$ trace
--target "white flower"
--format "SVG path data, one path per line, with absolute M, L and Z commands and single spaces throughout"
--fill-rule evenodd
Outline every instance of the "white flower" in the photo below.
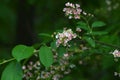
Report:
M 82 30 L 81 29 L 77 27 L 76 30 L 77 32 L 81 32 Z
M 26 68 L 26 66 L 22 66 L 22 69 L 25 70 Z
M 115 57 L 120 57 L 120 51 L 118 50 L 114 50 L 114 52 L 112 53 L 114 56 Z
M 68 2 L 64 5 L 69 6 L 70 6 L 70 2 Z
M 69 19 L 72 19 L 74 17 L 70 16 L 69 15 Z
M 111 5 L 111 1 L 110 0 L 106 0 L 106 4 L 109 5 Z
M 76 7 L 80 7 L 80 5 L 78 4 L 76 4 Z
M 77 67 L 76 66 L 75 64 L 71 64 L 70 67 L 71 68 Z
M 83 14 L 86 15 L 87 15 L 87 13 L 83 11 Z
M 64 53 L 64 57 L 68 57 L 69 56 L 67 52 L 65 55 Z
M 59 74 L 55 74 L 52 79 L 55 80 L 60 80 L 58 79 L 62 76 Z

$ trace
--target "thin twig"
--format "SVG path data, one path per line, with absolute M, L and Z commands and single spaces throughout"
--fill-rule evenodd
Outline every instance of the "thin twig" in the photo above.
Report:
M 100 44 L 112 47 L 119 49 L 120 49 L 120 47 L 115 45 L 106 43 L 99 41 L 95 40 L 95 42 Z
M 0 64 L 1 65 L 11 61 L 15 60 L 15 58 L 10 58 L 12 59 L 5 60 L 2 62 Z

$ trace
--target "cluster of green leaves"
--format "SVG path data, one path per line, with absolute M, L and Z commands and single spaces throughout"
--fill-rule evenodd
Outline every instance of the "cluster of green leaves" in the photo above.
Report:
M 95 30 L 94 32 L 94 28 L 97 28 L 102 27 L 106 25 L 105 23 L 101 21 L 97 21 L 93 22 L 91 26 L 87 23 L 89 22 L 84 23 L 86 22 L 81 21 L 77 23 L 77 28 L 80 28 L 86 32 L 83 34 L 83 39 L 87 42 L 93 47 L 95 47 L 95 37 L 94 36 L 104 35 L 108 33 L 104 31 L 97 31 Z
M 56 50 L 59 55 L 59 56 L 63 56 L 63 54 L 67 52 L 68 48 L 66 48 L 62 46 L 58 47 L 57 49 L 56 44 L 55 40 L 54 39 L 52 43 L 51 41 L 52 41 L 51 35 L 44 33 L 40 33 L 42 34 L 39 34 L 41 38 L 42 40 L 43 38 L 43 42 L 41 43 L 47 44 L 45 43 L 51 42 L 50 48 L 46 45 L 41 46 L 38 50 L 34 49 L 34 47 L 27 46 L 23 45 L 17 45 L 17 46 L 13 48 L 12 52 L 12 56 L 13 56 L 15 61 L 10 62 L 6 67 L 3 72 L 2 75 L 1 80 L 21 80 L 23 75 L 22 68 L 21 64 L 22 65 L 25 64 L 27 60 L 29 60 L 30 57 L 38 53 L 39 55 L 39 59 L 42 64 L 46 67 L 50 67 L 53 63 L 54 62 L 53 59 L 53 55 L 54 57 L 52 50 L 52 49 Z M 82 40 L 88 42 L 85 44 L 89 44 L 92 48 L 92 49 L 96 47 L 95 40 L 96 40 L 95 37 L 96 36 L 107 34 L 107 32 L 103 31 L 97 31 L 94 29 L 102 27 L 106 25 L 104 22 L 100 21 L 96 21 L 91 24 L 91 27 L 88 23 L 87 21 L 86 23 L 81 21 L 77 23 L 77 28 L 81 28 L 83 32 L 84 32 L 82 36 Z M 74 45 L 71 44 L 72 45 L 69 50 L 73 52 L 79 52 L 79 50 L 76 45 L 74 48 Z M 9 72 L 12 72 L 10 76 L 6 74 Z M 75 56 L 77 57 L 73 57 L 77 59 L 80 56 Z
M 27 46 L 23 45 L 17 45 L 17 46 L 13 48 L 12 53 L 12 54 L 15 59 L 15 61 L 10 62 L 6 67 L 2 74 L 1 80 L 22 80 L 23 75 L 22 68 L 21 64 L 20 63 L 21 61 L 26 59 L 26 60 L 30 58 L 30 57 L 34 55 L 36 50 L 32 47 Z M 46 46 L 41 46 L 39 50 L 38 49 L 39 59 L 41 62 L 45 67 L 49 67 L 53 62 L 53 54 L 50 48 Z

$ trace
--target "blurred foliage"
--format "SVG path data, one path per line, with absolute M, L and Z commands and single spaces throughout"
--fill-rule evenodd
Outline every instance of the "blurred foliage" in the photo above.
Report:
M 87 12 L 94 14 L 95 16 L 94 20 L 99 20 L 104 21 L 107 25 L 104 27 L 98 29 L 101 30 L 108 32 L 108 34 L 104 36 L 103 35 L 98 37 L 100 39 L 98 40 L 105 43 L 102 45 L 102 47 L 98 47 L 102 44 L 97 44 L 95 49 L 93 49 L 87 52 L 82 53 L 82 56 L 85 56 L 85 60 L 84 58 L 83 61 L 84 65 L 78 65 L 78 66 L 70 75 L 66 76 L 63 80 L 75 80 L 73 79 L 80 80 L 118 80 L 119 78 L 120 77 L 115 77 L 114 74 L 115 71 L 119 71 L 120 73 L 120 66 L 119 64 L 120 62 L 114 62 L 114 60 L 112 56 L 108 53 L 116 49 L 120 49 L 120 4 L 120 0 L 110 0 L 111 1 L 111 5 L 109 5 L 105 2 L 109 0 L 106 0 L 62 0 L 56 1 L 58 0 L 26 0 L 25 6 L 27 9 L 28 5 L 34 6 L 35 10 L 34 12 L 33 23 L 35 25 L 33 25 L 36 34 L 43 33 L 48 33 L 52 34 L 55 30 L 59 29 L 63 29 L 63 27 L 69 27 L 74 29 L 76 25 L 74 24 L 74 20 L 68 20 L 64 15 L 62 11 L 63 7 L 64 9 L 64 4 L 68 1 L 75 3 L 81 4 L 81 7 Z M 16 30 L 18 26 L 17 22 L 18 20 L 18 8 L 19 1 L 17 0 L 1 0 L 0 3 L 0 62 L 4 59 L 9 59 L 11 55 L 11 49 L 16 43 Z M 3 70 L 5 65 L 1 65 L 3 66 L 0 66 L 0 72 L 4 71 Z M 111 47 L 106 46 L 105 44 L 110 44 Z M 38 41 L 38 42 L 42 40 L 40 39 L 36 40 Z M 86 54 L 86 53 L 91 53 L 88 55 L 85 55 Z M 74 61 L 77 61 L 77 57 L 76 60 Z M 36 36 L 39 37 L 39 35 Z

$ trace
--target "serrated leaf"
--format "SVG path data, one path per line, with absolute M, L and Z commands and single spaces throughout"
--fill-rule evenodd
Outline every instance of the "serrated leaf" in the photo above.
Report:
M 77 23 L 77 27 L 85 30 L 89 30 L 86 23 L 85 23 L 81 21 Z
M 95 42 L 91 37 L 87 37 L 87 36 L 83 38 L 93 47 L 95 47 Z
M 1 80 L 22 80 L 23 74 L 21 66 L 18 62 L 14 61 L 10 63 L 9 63 L 4 70 L 2 74 Z
M 34 50 L 34 48 L 33 47 L 29 47 L 24 45 L 18 45 L 14 47 L 12 51 L 12 54 L 14 58 L 18 61 L 20 61 L 24 59 L 28 58 L 33 54 Z
M 46 46 L 42 46 L 39 50 L 39 57 L 42 64 L 46 67 L 52 66 L 51 65 L 53 62 L 53 54 L 50 48 Z
M 92 25 L 92 27 L 101 27 L 106 25 L 104 22 L 100 21 L 95 21 Z

